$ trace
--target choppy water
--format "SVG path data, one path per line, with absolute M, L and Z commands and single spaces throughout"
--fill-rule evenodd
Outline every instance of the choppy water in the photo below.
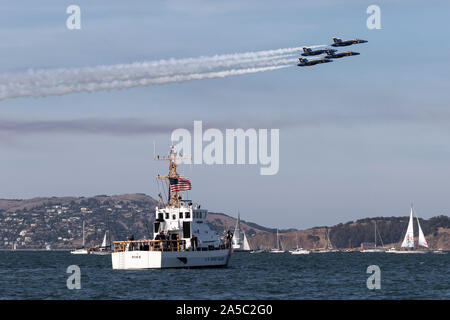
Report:
M 418 254 L 404 255 L 381 253 L 318 253 L 306 255 L 275 254 L 265 253 L 256 254 L 234 253 L 229 266 L 225 268 L 201 269 L 175 269 L 128 271 L 111 270 L 111 256 L 83 255 L 72 255 L 68 252 L 24 251 L 2 251 L 0 255 L 0 299 L 450 299 L 450 254 Z M 369 290 L 366 284 L 367 278 L 371 275 L 366 272 L 368 265 L 378 265 L 381 270 L 381 290 Z M 68 265 L 78 265 L 81 270 L 81 289 L 68 290 L 66 283 L 67 279 L 70 275 L 66 272 Z

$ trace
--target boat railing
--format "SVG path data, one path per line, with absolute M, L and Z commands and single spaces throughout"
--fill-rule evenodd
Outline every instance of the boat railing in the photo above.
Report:
M 136 251 L 180 251 L 184 250 L 185 246 L 185 240 L 128 240 L 124 241 L 113 241 L 113 252 Z

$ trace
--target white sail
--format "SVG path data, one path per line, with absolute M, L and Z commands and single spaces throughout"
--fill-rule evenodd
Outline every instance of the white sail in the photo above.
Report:
M 411 207 L 410 217 L 408 226 L 407 231 L 405 235 L 405 237 L 402 243 L 401 247 L 414 247 L 414 239 L 413 220 L 413 208 Z
M 106 231 L 105 233 L 101 247 L 104 248 L 106 247 L 106 242 L 107 236 Z
M 240 239 L 240 214 L 238 211 L 238 217 L 236 221 L 236 224 L 235 229 L 233 235 L 232 244 L 234 249 L 240 249 L 241 244 Z
M 428 245 L 422 230 L 418 219 L 417 217 L 418 228 L 419 230 L 419 236 L 418 245 L 420 246 L 427 247 L 428 249 Z
M 245 251 L 249 251 L 251 250 L 246 236 L 244 231 L 243 249 Z

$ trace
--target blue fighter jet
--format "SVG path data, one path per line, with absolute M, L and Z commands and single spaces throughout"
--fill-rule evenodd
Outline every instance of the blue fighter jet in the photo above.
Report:
M 305 56 L 311 56 L 320 55 L 326 53 L 328 49 L 320 49 L 312 50 L 311 48 L 307 47 L 303 47 L 303 51 L 305 52 L 300 55 Z
M 331 50 L 327 51 L 327 56 L 326 54 L 325 58 L 330 59 L 341 58 L 343 57 L 356 55 L 360 55 L 360 53 L 356 52 L 349 51 L 341 52 L 337 52 L 337 50 Z
M 306 66 L 310 66 L 318 64 L 331 62 L 334 61 L 326 58 L 322 58 L 313 60 L 309 60 L 305 58 L 299 58 L 299 63 L 296 65 L 302 67 Z
M 334 43 L 330 45 L 334 47 L 349 46 L 355 44 L 363 43 L 367 43 L 369 41 L 360 39 L 355 39 L 343 41 L 339 38 L 333 37 L 333 39 Z

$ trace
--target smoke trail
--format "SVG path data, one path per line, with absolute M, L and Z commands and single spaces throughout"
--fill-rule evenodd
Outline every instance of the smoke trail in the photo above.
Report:
M 123 89 L 141 86 L 160 85 L 168 83 L 218 78 L 261 72 L 285 68 L 295 64 L 294 54 L 302 48 L 285 48 L 281 49 L 211 56 L 194 58 L 174 59 L 114 65 L 104 65 L 93 67 L 66 69 L 32 70 L 21 73 L 0 75 L 0 100 L 23 97 L 42 97 L 56 95 L 61 95 L 79 92 L 91 92 L 116 89 Z

